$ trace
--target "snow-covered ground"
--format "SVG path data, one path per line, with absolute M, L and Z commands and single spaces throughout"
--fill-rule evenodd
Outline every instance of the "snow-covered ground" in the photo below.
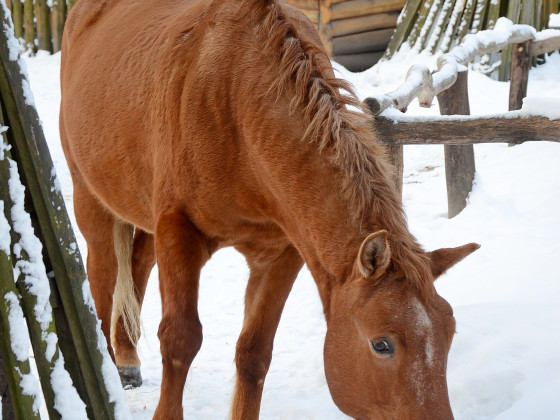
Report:
M 560 419 L 560 270 L 556 264 L 560 261 L 560 144 L 530 142 L 516 147 L 501 145 L 475 145 L 477 176 L 467 209 L 452 220 L 448 220 L 443 155 L 443 146 L 407 146 L 405 150 L 404 197 L 410 228 L 426 249 L 460 245 L 467 242 L 479 242 L 483 247 L 436 282 L 437 289 L 454 307 L 457 324 L 457 332 L 449 358 L 448 380 L 452 406 L 456 419 Z M 325 328 L 320 301 L 313 281 L 307 269 L 303 269 L 288 300 L 276 338 L 273 361 L 265 384 L 261 415 L 262 419 L 346 419 L 332 402 L 323 373 L 322 350 Z M 204 329 L 204 343 L 190 370 L 183 401 L 185 419 L 225 419 L 228 414 L 235 373 L 233 361 L 235 344 L 242 322 L 244 288 L 248 277 L 248 269 L 243 258 L 231 248 L 218 252 L 204 268 L 200 284 L 200 316 Z M 32 88 L 71 217 L 73 212 L 71 180 L 59 142 L 58 123 L 60 54 L 52 56 L 41 53 L 26 59 Z M 139 345 L 144 386 L 126 392 L 133 419 L 150 419 L 158 402 L 161 371 L 159 344 L 156 334 L 161 312 L 156 269 L 149 283 L 142 315 L 143 335 Z M 362 98 L 391 91 L 403 81 L 408 68 L 417 62 L 434 63 L 434 58 L 404 53 L 361 74 L 352 74 L 337 66 L 341 76 L 351 80 Z M 470 72 L 469 84 L 472 115 L 506 112 L 509 84 L 497 82 L 475 72 Z M 544 65 L 531 71 L 527 95 L 560 98 L 560 54 L 554 53 Z M 436 104 L 430 109 L 420 109 L 414 101 L 407 113 L 411 115 L 434 115 L 439 112 Z M 87 252 L 83 238 L 76 231 L 83 256 Z

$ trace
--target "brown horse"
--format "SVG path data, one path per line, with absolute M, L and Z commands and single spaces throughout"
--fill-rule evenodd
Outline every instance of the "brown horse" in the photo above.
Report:
M 446 384 L 446 362 L 455 328 L 451 306 L 434 291 L 433 280 L 479 246 L 475 244 L 425 253 L 410 233 L 381 147 L 375 142 L 368 118 L 348 107 L 358 103 L 346 82 L 336 79 L 316 30 L 303 14 L 279 0 L 79 0 L 66 23 L 62 61 L 61 139 L 73 178 L 76 218 L 88 245 L 87 270 L 104 335 L 110 338 L 111 312 L 115 310 L 111 351 L 125 383 L 140 385 L 140 363 L 135 348 L 138 337 L 138 318 L 148 276 L 157 258 L 163 312 L 159 332 L 163 365 L 161 395 L 154 419 L 182 419 L 182 396 L 187 372 L 202 343 L 202 327 L 196 310 L 200 269 L 219 247 L 233 246 L 245 256 L 250 268 L 243 326 L 236 348 L 237 377 L 231 411 L 234 419 L 257 419 L 265 377 L 271 360 L 273 340 L 285 302 L 297 274 L 305 261 L 313 275 L 323 304 L 327 327 L 324 352 L 326 377 L 334 401 L 343 412 L 360 419 L 452 419 Z

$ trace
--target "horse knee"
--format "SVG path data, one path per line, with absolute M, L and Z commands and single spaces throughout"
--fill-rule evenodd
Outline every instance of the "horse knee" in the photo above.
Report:
M 248 384 L 262 387 L 270 365 L 272 357 L 272 344 L 269 345 L 256 342 L 247 335 L 242 334 L 237 342 L 235 359 L 238 379 Z
M 169 317 L 164 317 L 161 322 L 158 331 L 158 336 L 160 343 L 162 357 L 164 362 L 170 362 L 176 369 L 188 369 L 192 361 L 200 349 L 203 341 L 202 325 L 198 319 L 194 320 L 173 319 Z

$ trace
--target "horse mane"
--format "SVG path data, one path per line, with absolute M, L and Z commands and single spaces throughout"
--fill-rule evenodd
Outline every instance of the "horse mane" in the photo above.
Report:
M 328 57 L 323 47 L 309 37 L 305 37 L 285 11 L 286 4 L 278 0 L 262 0 L 247 2 L 261 18 L 260 33 L 264 51 L 270 57 L 276 57 L 271 60 L 269 72 L 276 77 L 268 92 L 279 97 L 288 90 L 293 97 L 290 106 L 292 113 L 301 112 L 306 128 L 302 141 L 316 143 L 319 152 L 327 155 L 331 163 L 341 171 L 341 188 L 352 216 L 357 223 L 389 230 L 389 234 L 393 265 L 396 270 L 401 270 L 406 278 L 416 286 L 423 295 L 430 296 L 434 290 L 429 258 L 408 230 L 406 218 L 400 198 L 394 186 L 392 166 L 387 161 L 385 148 L 377 142 L 372 129 L 372 117 L 360 112 L 360 101 L 347 81 L 335 77 Z

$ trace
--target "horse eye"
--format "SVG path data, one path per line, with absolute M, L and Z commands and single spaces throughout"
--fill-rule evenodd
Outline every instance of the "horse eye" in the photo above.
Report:
M 394 352 L 394 347 L 389 339 L 375 339 L 370 341 L 372 347 L 375 352 L 382 355 L 392 355 Z

